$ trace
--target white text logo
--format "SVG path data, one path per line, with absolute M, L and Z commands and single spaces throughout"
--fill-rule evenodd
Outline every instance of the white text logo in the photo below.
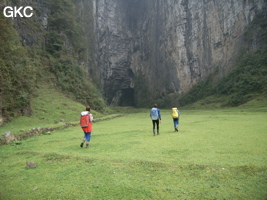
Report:
M 17 8 L 16 5 L 14 8 L 10 6 L 6 6 L 3 11 L 4 16 L 8 18 L 11 17 L 25 17 L 27 18 L 32 17 L 33 13 L 33 8 L 30 6 L 23 7 L 23 6 Z

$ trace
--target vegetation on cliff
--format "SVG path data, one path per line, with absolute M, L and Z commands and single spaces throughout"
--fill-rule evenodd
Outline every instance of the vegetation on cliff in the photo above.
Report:
M 34 19 L 19 18 L 12 20 L 4 17 L 2 12 L 0 15 L 0 29 L 6 31 L 1 31 L 0 36 L 0 95 L 1 99 L 0 104 L 1 108 L 0 114 L 7 120 L 22 115 L 31 115 L 31 102 L 33 97 L 38 96 L 38 89 L 41 84 L 53 85 L 55 89 L 59 89 L 66 95 L 71 96 L 79 102 L 85 105 L 88 104 L 96 110 L 103 111 L 105 104 L 99 89 L 92 77 L 95 77 L 92 60 L 93 50 L 92 12 L 80 13 L 79 6 L 75 0 L 64 0 L 62 1 L 48 1 L 45 6 L 48 10 L 47 22 L 47 26 L 42 26 L 40 13 L 36 12 L 36 15 Z M 86 3 L 87 9 L 92 9 L 91 3 Z M 40 11 L 39 7 L 35 10 Z
M 29 56 L 29 53 L 26 48 L 22 45 L 16 32 L 13 28 L 11 21 L 3 17 L 2 12 L 0 15 L 0 29 L 5 31 L 0 31 L 0 97 L 0 103 L 2 115 L 7 116 L 15 116 L 11 113 L 15 110 L 20 109 L 23 115 L 24 110 L 23 109 L 29 106 L 30 102 L 30 97 L 33 92 L 36 78 L 36 66 L 33 66 L 33 63 Z
M 244 34 L 244 43 L 246 43 L 246 46 L 250 47 L 252 43 L 258 42 L 256 51 L 251 49 L 247 52 L 244 51 L 247 49 L 240 49 L 240 53 L 242 56 L 237 61 L 234 68 L 219 81 L 217 77 L 218 70 L 211 74 L 209 76 L 206 80 L 200 82 L 194 86 L 192 88 L 189 92 L 181 97 L 180 100 L 181 105 L 185 105 L 190 104 L 210 96 L 214 96 L 213 102 L 216 99 L 220 101 L 222 106 L 237 106 L 247 102 L 255 97 L 259 94 L 266 93 L 267 89 L 267 24 L 265 15 L 259 15 L 254 21 L 247 29 L 247 30 Z
M 267 82 L 267 49 L 264 49 L 253 54 L 243 56 L 239 61 L 236 66 L 229 74 L 218 81 L 214 80 L 215 74 L 210 75 L 207 80 L 201 82 L 194 86 L 188 93 L 183 96 L 180 100 L 181 105 L 186 105 L 195 102 L 212 95 L 219 97 L 220 101 L 225 100 L 222 102 L 222 106 L 237 106 L 242 104 L 254 98 L 257 94 L 261 93 L 266 92 Z

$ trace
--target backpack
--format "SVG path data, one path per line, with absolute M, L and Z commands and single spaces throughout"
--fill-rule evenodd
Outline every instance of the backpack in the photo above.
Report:
M 175 108 L 172 108 L 172 118 L 179 118 L 178 110 L 175 106 Z
M 159 117 L 158 113 L 158 109 L 156 108 L 152 108 L 151 112 L 151 116 L 152 120 L 157 120 Z
M 88 127 L 89 125 L 90 116 L 88 115 L 91 114 L 87 111 L 82 111 L 84 112 L 81 112 L 80 122 L 80 126 L 83 127 Z

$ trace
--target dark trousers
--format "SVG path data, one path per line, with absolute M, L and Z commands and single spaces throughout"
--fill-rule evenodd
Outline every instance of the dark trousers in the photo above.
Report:
M 157 129 L 159 129 L 159 119 L 157 120 L 152 120 L 153 128 L 154 129 L 155 129 L 155 125 L 157 125 Z

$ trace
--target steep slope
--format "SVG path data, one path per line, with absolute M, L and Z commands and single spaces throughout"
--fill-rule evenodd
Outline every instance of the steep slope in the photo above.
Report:
M 66 95 L 74 96 L 75 100 L 83 104 L 88 104 L 95 110 L 103 110 L 105 104 L 100 91 L 96 83 L 93 57 L 94 51 L 94 41 L 92 7 L 91 1 L 62 0 L 60 1 L 45 0 L 35 1 L 28 0 L 24 1 L 16 1 L 8 0 L 0 2 L 1 13 L 0 14 L 0 26 L 1 30 L 0 37 L 0 119 L 0 125 L 7 121 L 17 117 L 32 114 L 32 98 L 38 95 L 38 88 L 40 84 L 47 83 L 62 91 Z M 29 18 L 19 16 L 12 18 L 5 18 L 3 11 L 6 6 L 17 7 L 15 8 L 30 6 L 33 8 L 33 16 Z

